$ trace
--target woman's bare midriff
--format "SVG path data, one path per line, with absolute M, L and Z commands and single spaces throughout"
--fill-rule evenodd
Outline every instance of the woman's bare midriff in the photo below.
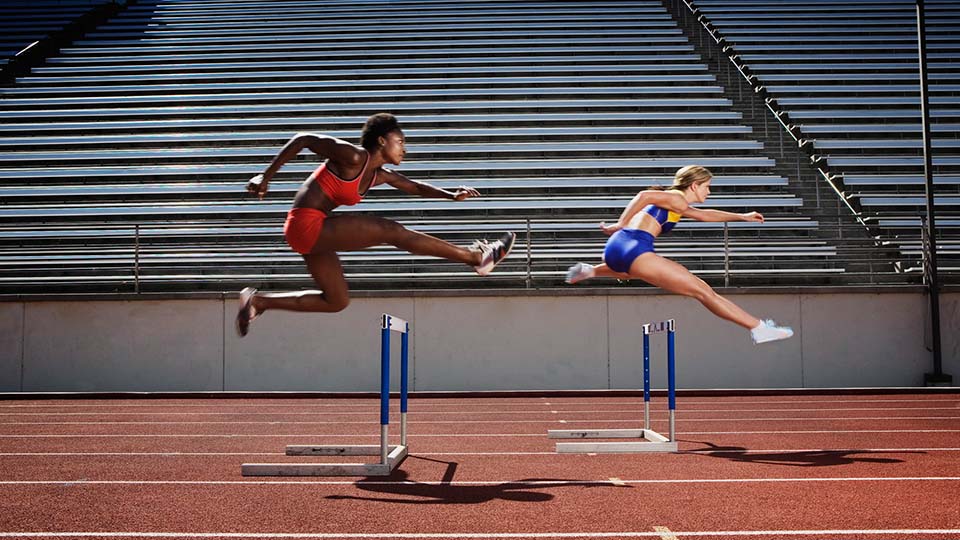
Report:
M 655 237 L 659 235 L 661 231 L 661 227 L 657 220 L 648 214 L 644 213 L 639 213 L 633 217 L 627 227 L 627 228 L 645 231 Z
M 317 181 L 311 175 L 301 186 L 295 196 L 292 205 L 293 208 L 311 208 L 320 210 L 329 215 L 338 205 L 331 201 L 323 191 Z

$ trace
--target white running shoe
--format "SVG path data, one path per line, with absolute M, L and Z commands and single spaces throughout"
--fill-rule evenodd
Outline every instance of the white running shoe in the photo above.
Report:
M 792 329 L 788 327 L 780 327 L 772 320 L 762 320 L 760 324 L 751 330 L 751 335 L 755 344 L 758 344 L 790 338 L 794 333 Z
M 481 260 L 480 264 L 474 267 L 477 273 L 482 276 L 486 276 L 493 270 L 496 265 L 507 257 L 511 250 L 514 244 L 516 236 L 513 232 L 506 232 L 499 239 L 493 242 L 482 241 L 478 241 L 474 244 L 481 252 Z
M 239 307 L 235 322 L 235 326 L 237 333 L 240 337 L 246 336 L 249 330 L 250 323 L 256 318 L 257 314 L 255 309 L 252 304 L 253 295 L 257 292 L 257 288 L 247 287 L 240 292 L 239 299 Z
M 565 282 L 568 284 L 575 284 L 580 281 L 591 278 L 595 276 L 595 268 L 591 265 L 586 263 L 578 262 L 569 268 L 567 272 Z

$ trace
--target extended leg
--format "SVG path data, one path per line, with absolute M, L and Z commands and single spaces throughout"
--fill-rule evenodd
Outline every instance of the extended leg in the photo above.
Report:
M 691 273 L 682 265 L 648 251 L 639 257 L 632 264 L 630 274 L 651 284 L 672 292 L 695 298 L 716 315 L 741 326 L 749 330 L 755 328 L 760 324 L 760 320 L 750 314 L 726 298 L 718 294 L 705 282 Z
M 480 263 L 481 254 L 480 250 L 461 247 L 429 235 L 413 231 L 394 221 L 374 216 L 363 216 L 346 215 L 329 217 L 324 223 L 323 231 L 314 249 L 325 251 L 353 251 L 384 244 L 392 245 L 413 254 L 439 257 L 475 266 Z

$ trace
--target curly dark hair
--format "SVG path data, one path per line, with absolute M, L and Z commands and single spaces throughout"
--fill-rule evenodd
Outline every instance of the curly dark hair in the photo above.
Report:
M 401 129 L 395 116 L 389 113 L 378 113 L 369 117 L 364 126 L 361 137 L 361 144 L 367 151 L 375 151 L 380 145 L 378 141 L 379 137 L 384 136 L 393 131 Z

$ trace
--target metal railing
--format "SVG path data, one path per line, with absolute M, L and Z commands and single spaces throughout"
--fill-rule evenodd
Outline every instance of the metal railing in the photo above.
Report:
M 153 223 L 130 223 L 129 236 L 116 235 L 98 245 L 33 247 L 23 252 L 8 247 L 0 251 L 0 289 L 5 295 L 29 285 L 29 292 L 53 292 L 77 290 L 94 281 L 105 290 L 141 292 L 232 290 L 236 283 L 251 280 L 278 287 L 313 285 L 300 257 L 288 249 L 282 239 L 268 235 L 247 241 L 219 237 L 178 239 L 163 236 L 166 226 Z M 709 232 L 680 229 L 658 240 L 657 253 L 678 262 L 715 286 L 747 288 L 774 284 L 794 287 L 831 285 L 924 285 L 929 238 L 904 236 L 881 242 L 863 234 L 857 225 L 839 223 L 800 235 L 786 229 L 736 229 L 727 223 Z M 576 262 L 600 263 L 606 237 L 599 232 L 537 233 L 538 225 L 555 221 L 530 218 L 522 221 L 524 232 L 513 254 L 490 277 L 479 281 L 469 268 L 442 259 L 416 256 L 388 247 L 341 254 L 345 272 L 353 290 L 390 288 L 401 289 L 489 286 L 530 289 L 563 285 L 566 268 Z M 940 275 L 946 284 L 960 284 L 960 243 L 943 246 L 944 264 Z M 620 284 L 612 280 L 595 279 L 577 287 L 646 286 L 638 281 Z M 458 238 L 446 238 L 457 244 L 465 243 Z M 32 253 L 37 259 L 35 263 L 28 261 Z

